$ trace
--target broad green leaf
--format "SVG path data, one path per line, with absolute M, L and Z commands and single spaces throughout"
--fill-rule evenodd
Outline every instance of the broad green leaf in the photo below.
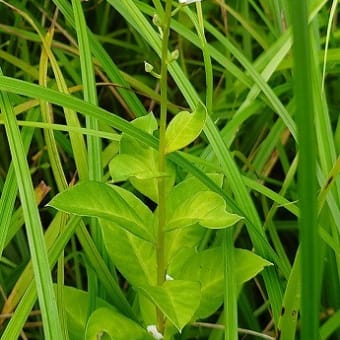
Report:
M 174 257 L 169 269 L 169 275 L 176 279 L 185 280 L 198 280 L 201 284 L 201 298 L 200 305 L 195 315 L 199 318 L 206 318 L 216 311 L 223 304 L 223 296 L 224 292 L 223 287 L 224 283 L 223 278 L 224 273 L 223 266 L 223 259 L 222 250 L 220 247 L 216 247 L 197 253 L 193 253 L 193 249 L 187 248 L 182 250 L 178 255 Z
M 158 129 L 158 124 L 156 119 L 153 113 L 151 112 L 146 115 L 141 117 L 139 117 L 137 118 L 132 121 L 131 124 L 151 134 Z
M 141 179 L 134 177 L 130 177 L 129 181 L 137 190 L 147 197 L 153 201 L 153 202 L 158 203 L 158 178 L 142 179 Z M 166 171 L 166 193 L 170 192 L 170 191 L 173 186 L 175 182 L 175 172 L 174 168 L 171 163 L 167 162 Z
M 152 224 L 153 214 L 139 199 L 130 192 L 120 187 L 92 181 L 86 181 L 68 189 L 54 197 L 48 205 L 62 211 L 73 214 L 83 216 L 97 217 L 101 219 L 106 219 L 114 222 L 122 228 L 144 239 L 151 241 L 154 239 L 152 228 Z
M 120 144 L 120 154 L 127 154 L 134 155 L 137 151 L 142 153 L 147 152 L 151 147 L 140 143 L 136 138 L 131 137 L 127 134 L 123 132 Z M 156 119 L 152 113 L 145 116 L 139 117 L 132 121 L 130 124 L 146 132 L 151 135 L 152 135 L 154 131 L 158 129 L 158 124 Z
M 222 197 L 214 192 L 210 191 L 201 191 L 183 202 L 174 210 L 170 216 L 168 216 L 166 228 L 168 230 L 185 227 L 198 223 L 204 227 L 214 229 L 218 229 L 230 227 L 243 217 L 230 213 L 226 211 L 226 203 Z
M 221 247 L 214 247 L 198 253 L 193 253 L 192 249 L 184 249 L 175 256 L 169 267 L 168 273 L 176 280 L 198 280 L 201 284 L 201 302 L 198 310 L 195 315 L 200 318 L 205 318 L 215 312 L 223 302 L 224 273 L 223 266 L 223 253 Z M 235 251 L 235 262 L 237 265 L 234 269 L 238 286 L 254 277 L 267 266 L 272 264 L 271 263 L 250 251 L 237 248 Z M 182 257 L 186 258 L 185 262 Z
M 189 322 L 190 322 L 200 303 L 200 286 L 199 282 L 176 280 L 170 280 L 172 281 L 167 281 L 161 286 L 147 286 L 141 287 L 141 290 L 149 297 L 174 325 L 179 331 Z
M 129 179 L 132 185 L 143 194 L 155 202 L 158 202 L 158 178 L 162 176 L 166 176 L 166 189 L 168 193 L 173 186 L 175 181 L 175 170 L 173 165 L 168 160 L 166 163 L 166 169 L 165 173 L 159 173 L 158 168 L 158 152 L 150 148 L 139 145 L 127 153 L 122 153 L 113 158 L 109 164 L 110 174 L 114 182 L 123 181 Z
M 141 159 L 137 156 L 133 156 L 125 154 L 120 154 L 113 158 L 110 164 L 110 174 L 113 182 L 125 181 L 131 177 L 135 177 L 137 179 L 143 180 L 147 179 L 158 178 L 162 176 L 166 176 L 166 173 L 160 173 L 157 171 L 157 167 L 149 168 L 146 161 Z
M 237 278 L 237 282 L 240 284 L 245 282 L 256 276 L 260 272 L 267 266 L 273 265 L 272 263 L 266 260 L 260 256 L 255 254 L 255 253 L 245 249 L 235 249 L 235 262 L 237 265 L 236 272 Z
M 65 308 L 67 315 L 67 323 L 69 336 L 70 340 L 83 340 L 85 337 L 85 332 L 88 315 L 87 314 L 88 310 L 88 306 L 89 296 L 87 292 L 73 287 L 64 286 L 63 291 L 63 307 Z M 96 304 L 98 308 L 103 307 L 107 310 L 114 312 L 115 308 L 107 303 L 107 302 L 99 298 L 96 298 Z M 56 285 L 54 287 L 56 290 Z
M 158 182 L 159 172 L 157 171 L 158 167 L 158 152 L 137 142 L 132 138 L 125 136 L 121 140 L 120 154 L 111 160 L 109 167 L 110 173 L 113 181 L 129 180 L 134 187 L 144 195 L 156 202 L 158 202 Z M 122 147 L 122 143 L 129 141 L 125 147 Z M 172 182 L 174 182 L 173 178 Z
M 167 232 L 165 242 L 165 260 L 168 264 L 174 256 L 183 248 L 188 247 L 194 249 L 198 246 L 204 235 L 206 230 L 197 224 L 186 228 L 179 229 L 175 229 Z
M 167 198 L 167 209 L 171 215 L 182 202 L 192 197 L 196 194 L 201 191 L 205 191 L 210 190 L 204 183 L 194 176 L 190 176 L 178 184 L 172 189 Z M 210 179 L 220 187 L 222 186 L 223 180 L 223 174 L 212 173 L 207 175 Z
M 165 137 L 166 139 L 166 153 L 170 153 L 174 151 L 178 150 L 186 146 L 192 142 L 198 137 L 202 130 L 204 126 L 206 119 L 207 114 L 205 106 L 200 102 L 199 102 L 195 110 L 191 114 L 187 111 L 182 111 L 177 114 L 170 122 L 167 128 Z
M 99 308 L 91 314 L 86 327 L 86 333 L 85 340 L 94 340 L 101 339 L 104 335 L 105 340 L 105 335 L 109 336 L 113 340 L 124 340 L 128 339 L 141 340 L 153 340 L 152 336 L 148 334 L 146 330 L 141 327 L 140 325 L 128 318 L 119 313 L 108 308 Z
M 185 201 L 191 198 L 200 192 L 209 190 L 207 186 L 201 181 L 197 177 L 190 176 L 182 181 L 174 187 L 173 186 L 171 190 L 167 196 L 166 207 L 168 216 L 172 216 L 175 212 L 182 204 Z M 211 173 L 206 175 L 215 183 L 221 188 L 223 181 L 223 174 Z M 155 225 L 158 225 L 158 209 L 155 212 Z
M 197 247 L 205 231 L 198 224 L 185 228 L 169 230 L 165 242 L 165 252 L 166 264 L 173 258 L 173 256 L 184 247 L 190 247 L 194 248 Z M 170 216 L 176 211 L 177 207 L 181 206 L 182 202 L 202 191 L 206 191 L 209 189 L 200 180 L 195 177 L 191 176 L 182 181 L 171 190 L 167 200 L 167 206 L 168 216 Z M 218 186 L 222 186 L 223 179 L 223 175 L 215 173 L 208 174 L 209 178 L 215 182 Z M 158 212 L 156 209 L 155 216 L 155 222 L 157 218 Z
M 117 227 L 114 223 L 107 220 L 102 220 L 103 232 L 103 240 L 107 250 L 107 252 L 112 262 L 123 276 L 132 286 L 137 287 L 146 283 L 152 285 L 156 284 L 156 255 L 154 246 L 149 242 L 145 241 L 122 229 Z
M 166 176 L 166 191 L 169 192 L 175 183 L 175 169 L 171 162 L 167 161 L 166 166 L 165 173 L 159 173 L 158 151 L 141 143 L 135 139 L 123 133 L 120 143 L 120 154 L 111 160 L 109 167 L 111 177 L 114 182 L 123 181 L 128 179 L 134 187 L 144 195 L 157 203 L 158 201 L 158 178 L 161 176 Z M 156 130 L 158 126 L 155 118 L 152 113 L 151 113 L 146 116 L 138 118 L 131 122 L 131 124 L 151 134 Z

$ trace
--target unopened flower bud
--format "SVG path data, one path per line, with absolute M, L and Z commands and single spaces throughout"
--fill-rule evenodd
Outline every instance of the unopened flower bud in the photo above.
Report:
M 179 0 L 179 3 L 184 4 L 189 4 L 195 2 L 199 2 L 202 0 Z
M 170 61 L 173 61 L 178 59 L 179 55 L 179 53 L 178 49 L 175 49 L 175 50 L 171 52 L 170 57 Z
M 152 73 L 154 67 L 152 66 L 154 65 L 152 65 L 146 61 L 144 61 L 145 71 L 145 72 L 150 73 Z

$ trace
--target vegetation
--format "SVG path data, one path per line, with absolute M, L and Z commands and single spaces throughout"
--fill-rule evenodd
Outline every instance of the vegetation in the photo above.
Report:
M 0 281 L 1 297 L 0 332 L 2 340 L 25 339 L 172 339 L 176 340 L 199 339 L 340 339 L 340 126 L 338 93 L 340 52 L 338 48 L 337 1 L 232 0 L 177 1 L 173 0 L 41 1 L 0 1 L 0 142 Z

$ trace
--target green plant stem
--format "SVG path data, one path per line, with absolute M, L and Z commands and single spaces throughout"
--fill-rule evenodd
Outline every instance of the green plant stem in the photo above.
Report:
M 162 48 L 161 57 L 160 89 L 161 91 L 160 114 L 160 121 L 159 125 L 160 130 L 159 145 L 159 172 L 164 174 L 165 168 L 165 148 L 166 144 L 165 137 L 167 114 L 167 85 L 168 63 L 168 43 L 170 31 L 170 25 L 172 4 L 172 0 L 167 0 L 165 6 L 165 11 L 162 19 L 163 25 Z M 159 215 L 159 220 L 157 240 L 157 284 L 162 285 L 165 279 L 165 268 L 164 241 L 165 235 L 164 228 L 166 217 L 166 194 L 165 179 L 162 175 L 159 180 L 158 185 L 159 205 L 158 203 Z M 157 327 L 159 332 L 163 333 L 164 327 L 164 317 L 161 311 L 158 308 L 157 313 Z

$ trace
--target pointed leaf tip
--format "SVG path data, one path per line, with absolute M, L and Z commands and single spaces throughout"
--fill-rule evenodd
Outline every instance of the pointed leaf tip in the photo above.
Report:
M 142 292 L 160 309 L 180 332 L 186 324 L 190 322 L 200 303 L 201 292 L 200 283 L 198 282 L 179 280 L 172 280 L 168 281 L 165 281 L 162 286 L 147 286 L 141 287 Z
M 114 222 L 122 228 L 143 239 L 149 241 L 153 241 L 154 236 L 149 227 L 150 222 L 153 217 L 152 213 L 146 205 L 129 191 L 118 186 L 110 185 L 103 183 L 92 181 L 84 181 L 58 194 L 47 205 L 63 212 L 74 214 L 80 216 L 95 217 L 108 220 Z
M 186 227 L 198 223 L 202 226 L 211 229 L 221 229 L 230 227 L 242 219 L 242 217 L 231 213 L 226 210 L 226 204 L 223 198 L 215 192 L 209 191 L 200 191 L 191 197 L 185 200 L 171 212 L 168 218 L 166 229 L 169 230 Z
M 194 141 L 198 137 L 202 130 L 204 126 L 206 120 L 207 112 L 205 106 L 199 102 L 195 110 L 191 114 L 187 111 L 182 111 L 177 114 L 170 122 L 167 128 L 165 137 L 166 141 L 166 153 L 170 153 L 174 151 L 178 150 L 188 145 Z

